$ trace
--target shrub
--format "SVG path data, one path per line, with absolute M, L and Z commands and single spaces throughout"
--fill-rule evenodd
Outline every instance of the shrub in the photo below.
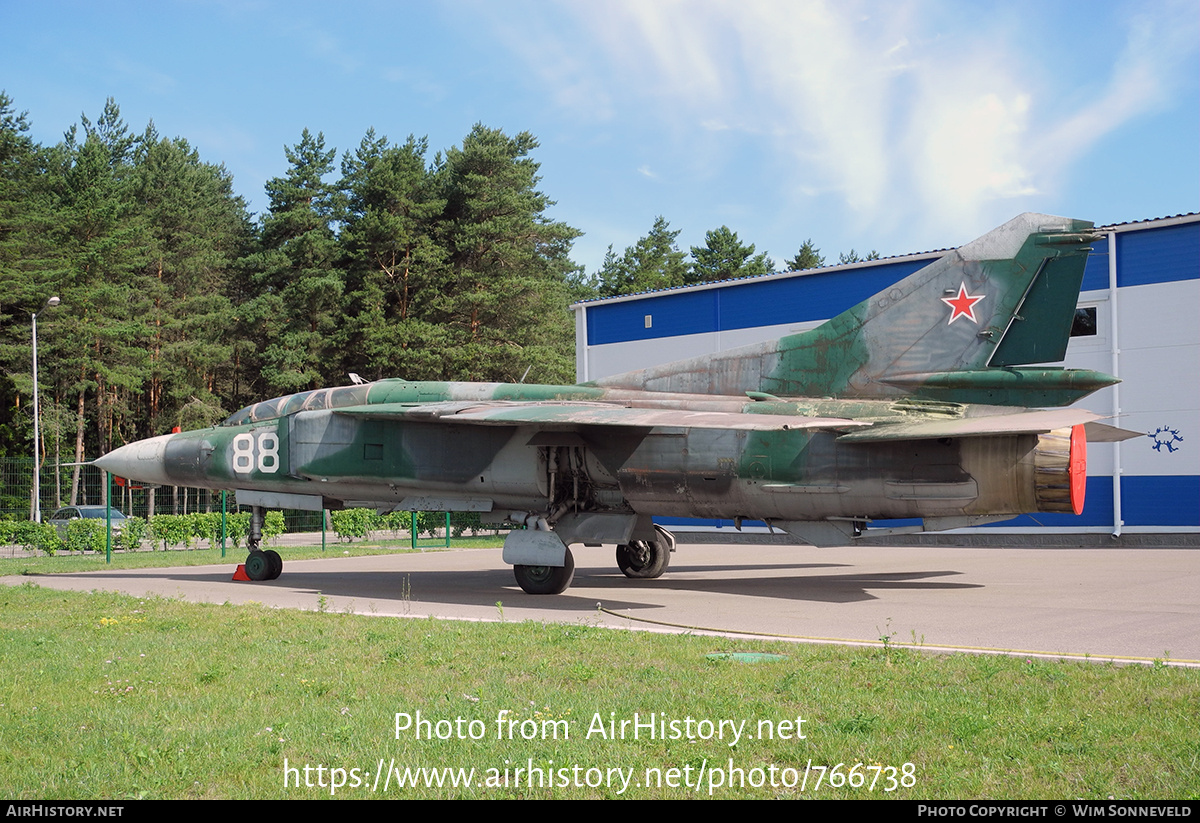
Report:
M 394 539 L 398 539 L 401 532 L 408 532 L 411 526 L 412 518 L 412 513 L 405 511 L 393 511 L 382 516 L 381 520 L 382 526 L 390 531 Z
M 190 516 L 178 515 L 154 515 L 150 520 L 150 528 L 151 534 L 155 540 L 162 541 L 164 551 L 171 545 L 185 545 L 189 543 L 192 535 L 192 524 Z
M 11 530 L 11 541 L 29 550 L 46 552 L 48 555 L 52 555 L 63 546 L 55 527 L 45 524 L 40 524 L 29 521 L 16 521 Z
M 83 518 L 70 521 L 67 526 L 65 548 L 71 552 L 83 552 L 88 551 L 101 552 L 105 551 L 107 543 L 106 524 L 98 520 Z
M 453 512 L 451 515 L 451 524 L 453 536 L 456 538 L 462 537 L 469 528 L 473 534 L 478 534 L 482 529 L 482 524 L 480 516 L 478 512 Z
M 339 539 L 344 539 L 349 543 L 354 537 L 365 538 L 373 528 L 378 527 L 379 517 L 374 510 L 361 508 L 332 511 L 331 516 L 333 528 Z
M 150 530 L 146 520 L 140 517 L 128 517 L 124 522 L 123 528 L 119 536 L 113 536 L 118 546 L 126 551 L 139 551 Z
M 281 511 L 267 511 L 265 517 L 265 521 L 263 527 L 263 541 L 268 544 L 286 531 L 284 516 Z

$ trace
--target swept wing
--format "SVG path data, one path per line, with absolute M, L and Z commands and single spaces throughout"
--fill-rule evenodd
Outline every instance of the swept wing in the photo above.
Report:
M 401 420 L 429 422 L 435 421 L 498 426 L 532 425 L 552 429 L 569 429 L 585 426 L 611 426 L 633 428 L 678 427 L 743 431 L 784 431 L 806 429 L 843 431 L 869 426 L 869 423 L 851 419 L 656 408 L 637 408 L 611 403 L 550 402 L 472 402 L 468 401 L 415 404 L 383 404 L 348 407 L 334 410 L 334 414 L 370 420 Z

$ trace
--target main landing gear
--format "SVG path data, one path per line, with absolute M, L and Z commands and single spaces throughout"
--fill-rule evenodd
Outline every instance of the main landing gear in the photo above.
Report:
M 624 575 L 633 579 L 652 579 L 660 577 L 667 569 L 670 559 L 670 554 L 675 548 L 675 537 L 660 526 L 654 525 L 658 538 L 654 541 L 635 541 L 617 546 L 616 553 L 617 564 Z
M 564 559 L 564 565 L 560 567 L 551 566 L 513 565 L 514 575 L 519 586 L 528 594 L 559 594 L 566 590 L 572 582 L 575 569 L 573 557 L 568 547 Z
M 535 595 L 560 594 L 570 586 L 575 570 L 573 555 L 552 531 L 531 529 L 511 531 L 505 543 L 505 560 L 513 564 L 514 575 L 518 584 L 524 592 Z M 667 569 L 671 553 L 675 547 L 675 537 L 664 528 L 654 525 L 656 540 L 635 540 L 617 546 L 616 554 L 618 566 L 627 577 L 637 579 L 653 579 L 661 576 Z M 562 565 L 548 565 L 557 560 L 560 555 L 563 559 Z
M 274 550 L 261 551 L 262 529 L 265 519 L 265 509 L 254 505 L 251 509 L 251 518 L 248 537 L 249 554 L 244 564 L 247 577 L 254 581 L 274 580 L 280 576 L 283 568 L 283 562 L 281 556 Z

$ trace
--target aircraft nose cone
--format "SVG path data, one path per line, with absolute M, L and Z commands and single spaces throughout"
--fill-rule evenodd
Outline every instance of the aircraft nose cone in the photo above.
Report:
M 151 484 L 171 485 L 165 471 L 165 453 L 167 443 L 174 435 L 163 435 L 123 446 L 93 461 L 95 465 L 112 474 L 129 479 Z

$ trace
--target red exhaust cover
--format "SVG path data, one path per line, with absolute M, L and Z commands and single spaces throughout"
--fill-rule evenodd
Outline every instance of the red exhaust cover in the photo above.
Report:
M 1078 515 L 1082 513 L 1084 506 L 1086 487 L 1086 438 L 1083 425 L 1074 425 L 1072 429 L 1070 441 L 1069 463 L 1070 501 L 1074 514 Z

